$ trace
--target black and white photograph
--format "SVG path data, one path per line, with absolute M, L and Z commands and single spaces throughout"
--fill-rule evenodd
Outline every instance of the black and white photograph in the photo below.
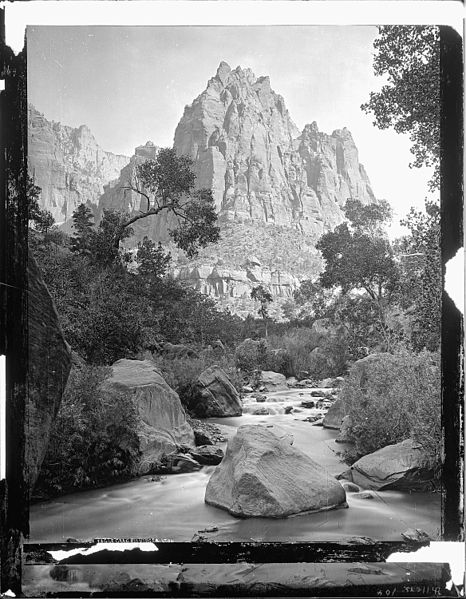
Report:
M 445 433 L 442 415 L 442 298 L 441 37 L 438 25 L 373 25 L 191 26 L 27 26 L 27 208 L 29 361 L 25 427 L 25 469 L 30 500 L 28 544 L 75 544 L 116 539 L 171 543 L 336 543 L 364 547 L 383 542 L 425 544 L 445 539 Z M 102 592 L 101 581 L 82 575 L 55 577 L 53 591 Z M 345 575 L 341 587 L 378 574 L 364 565 Z M 330 584 L 317 563 L 313 581 L 318 588 Z M 407 584 L 410 573 L 391 575 Z M 38 574 L 29 588 L 41 589 Z

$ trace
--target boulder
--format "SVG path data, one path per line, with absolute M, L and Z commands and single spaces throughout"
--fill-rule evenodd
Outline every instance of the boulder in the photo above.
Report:
M 352 481 L 364 489 L 379 490 L 399 490 L 403 491 L 416 490 L 421 490 L 427 487 L 432 479 L 432 472 L 429 467 L 425 454 L 420 445 L 411 439 L 396 444 L 387 446 L 361 458 L 352 465 L 349 469 L 337 477 Z
M 286 379 L 286 382 L 287 386 L 291 388 L 295 387 L 298 382 L 299 381 L 295 378 L 297 377 L 290 377 Z
M 242 412 L 241 400 L 238 393 L 226 374 L 220 367 L 214 365 L 208 368 L 201 373 L 196 381 L 191 399 L 187 407 L 199 418 L 218 417 L 241 416 Z
M 285 406 L 284 409 L 284 414 L 291 414 L 293 411 L 293 406 Z
M 347 415 L 343 417 L 341 424 L 340 431 L 338 435 L 335 440 L 335 442 L 342 443 L 352 443 L 353 441 L 350 433 L 352 424 L 351 417 Z
M 187 420 L 194 432 L 195 444 L 196 446 L 213 445 L 218 442 L 222 442 L 225 440 L 218 426 L 208 422 L 192 418 L 187 415 Z
M 167 456 L 163 459 L 159 470 L 164 473 L 177 474 L 193 472 L 201 469 L 201 464 L 189 454 L 178 453 L 180 454 L 172 454 Z
M 315 402 L 311 400 L 305 400 L 301 402 L 300 406 L 306 408 L 310 409 L 315 408 Z
M 257 393 L 253 396 L 256 400 L 256 402 L 261 403 L 265 402 L 267 400 L 267 396 L 263 394 L 259 393 Z
M 323 423 L 324 428 L 340 429 L 341 424 L 344 417 L 344 405 L 342 399 L 337 399 L 330 407 L 327 413 L 324 418 Z
M 286 382 L 286 378 L 283 374 L 271 371 L 261 371 L 261 377 L 262 383 L 270 390 L 284 390 L 288 389 Z
M 206 445 L 204 446 L 200 446 L 190 451 L 190 454 L 193 458 L 195 460 L 201 464 L 210 465 L 215 465 L 219 464 L 222 460 L 224 456 L 224 452 L 221 448 L 210 445 Z
M 43 280 L 36 262 L 30 253 L 28 259 L 28 369 L 28 389 L 24 419 L 26 426 L 24 465 L 26 483 L 30 493 L 36 482 L 46 451 L 51 430 L 60 406 L 72 363 L 72 356 L 70 348 L 65 340 L 59 323 L 59 319 L 51 296 Z
M 112 365 L 112 374 L 102 385 L 103 391 L 111 395 L 117 392 L 125 392 L 129 393 L 138 411 L 141 422 L 137 432 L 140 446 L 141 456 L 135 474 L 147 474 L 161 461 L 163 457 L 176 451 L 179 446 L 194 446 L 194 433 L 186 418 L 186 415 L 177 393 L 170 388 L 153 362 L 146 360 L 142 361 L 138 360 L 121 359 Z
M 341 483 L 343 487 L 347 493 L 357 493 L 361 490 L 360 489 L 356 484 L 349 482 L 343 480 Z
M 296 514 L 318 511 L 347 506 L 345 492 L 341 484 L 322 467 L 301 451 L 291 446 L 286 439 L 281 439 L 268 428 L 261 426 L 246 425 L 239 428 L 237 434 L 228 443 L 224 459 L 211 476 L 206 489 L 205 502 L 225 510 L 237 517 L 259 517 L 282 518 Z
M 243 392 L 246 393 L 253 393 L 254 389 L 250 386 L 243 386 L 242 389 Z
M 254 409 L 251 413 L 254 415 L 269 415 L 269 409 L 264 406 Z
M 318 383 L 318 387 L 323 388 L 333 388 L 334 386 L 334 379 L 330 378 L 325 378 Z

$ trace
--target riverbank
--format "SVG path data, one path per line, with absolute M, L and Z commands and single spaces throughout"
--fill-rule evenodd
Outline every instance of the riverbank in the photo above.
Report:
M 372 499 L 365 499 L 353 493 L 347 493 L 348 508 L 278 520 L 259 518 L 240 520 L 219 509 L 204 503 L 205 488 L 215 466 L 206 466 L 197 472 L 160 477 L 146 476 L 124 483 L 104 488 L 70 494 L 50 501 L 39 502 L 31 506 L 31 542 L 65 541 L 69 538 L 88 540 L 97 537 L 150 537 L 175 541 L 190 541 L 201 538 L 220 541 L 303 541 L 344 540 L 356 536 L 367 536 L 377 540 L 400 540 L 402 532 L 410 528 L 423 528 L 434 540 L 440 533 L 441 511 L 440 494 L 430 493 L 372 492 Z M 234 435 L 238 426 L 245 424 L 277 425 L 293 435 L 295 445 L 328 470 L 334 476 L 346 468 L 337 453 L 343 447 L 334 441 L 338 432 L 303 421 L 306 416 L 316 413 L 315 409 L 298 408 L 304 411 L 294 414 L 284 414 L 284 407 L 288 405 L 298 406 L 309 395 L 298 390 L 268 393 L 268 401 L 257 405 L 268 407 L 276 413 L 262 416 L 248 414 L 238 417 L 209 420 L 220 426 L 226 439 Z M 245 406 L 251 401 L 246 399 Z

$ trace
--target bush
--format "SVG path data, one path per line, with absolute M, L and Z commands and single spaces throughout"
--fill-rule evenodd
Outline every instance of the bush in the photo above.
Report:
M 247 338 L 238 345 L 235 351 L 235 363 L 238 368 L 247 374 L 251 374 L 256 370 L 263 370 L 265 367 L 267 359 L 267 346 L 265 340 L 255 340 Z
M 440 364 L 438 355 L 425 351 L 419 354 L 414 354 L 405 350 L 395 354 L 374 354 L 355 363 L 350 371 L 350 375 L 342 388 L 341 395 L 345 405 L 345 411 L 351 418 L 350 434 L 354 442 L 357 457 L 371 453 L 387 445 L 396 443 L 411 437 L 421 444 L 437 475 L 440 471 L 441 447 L 442 441 L 441 422 Z
M 265 339 L 258 340 L 254 340 L 247 338 L 236 348 L 235 355 L 235 360 L 236 366 L 250 377 L 255 371 L 266 370 L 282 373 L 286 376 L 292 376 L 292 370 L 290 357 L 286 349 L 280 348 L 272 349 Z
M 346 370 L 347 358 L 347 350 L 346 339 L 336 334 L 330 334 L 322 335 L 322 333 L 307 327 L 294 328 L 280 336 L 276 335 L 270 336 L 269 341 L 272 347 L 280 348 L 282 363 L 277 366 L 276 370 L 288 376 L 299 377 L 302 373 L 307 372 L 309 377 L 318 379 L 339 376 Z
M 57 417 L 52 430 L 46 454 L 34 492 L 35 497 L 51 496 L 79 489 L 107 485 L 130 477 L 139 454 L 139 441 L 136 433 L 139 420 L 136 409 L 130 397 L 123 393 L 110 395 L 102 393 L 100 389 L 101 384 L 110 372 L 109 368 L 83 365 L 72 369 Z

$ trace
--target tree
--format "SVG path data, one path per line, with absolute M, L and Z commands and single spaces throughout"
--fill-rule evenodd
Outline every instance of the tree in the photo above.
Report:
M 30 226 L 44 234 L 45 239 L 51 227 L 55 224 L 55 220 L 51 212 L 40 208 L 39 199 L 41 192 L 41 188 L 35 185 L 32 178 L 27 174 L 26 183 L 26 195 L 28 203 L 28 219 Z M 11 181 L 8 182 L 9 187 L 10 197 L 16 197 L 16 185 Z
M 122 219 L 119 227 L 114 230 L 113 246 L 117 249 L 126 229 L 140 219 L 157 215 L 163 212 L 174 215 L 178 220 L 178 226 L 169 232 L 177 244 L 190 258 L 196 255 L 199 247 L 205 247 L 208 243 L 218 241 L 220 232 L 216 224 L 215 204 L 211 191 L 206 189 L 195 190 L 195 176 L 193 172 L 193 162 L 188 156 L 177 156 L 174 149 L 166 148 L 160 150 L 155 158 L 147 160 L 136 167 L 131 179 L 123 188 L 133 191 L 142 197 L 141 209 L 137 214 L 125 215 Z
M 381 129 L 393 127 L 396 132 L 409 134 L 412 145 L 411 151 L 416 159 L 410 166 L 419 167 L 424 166 L 434 166 L 434 175 L 430 183 L 431 190 L 439 187 L 440 131 L 440 52 L 439 29 L 435 26 L 380 26 L 379 36 L 375 41 L 374 71 L 376 75 L 387 77 L 388 83 L 378 92 L 371 92 L 369 101 L 361 106 L 363 111 L 373 114 L 375 118 L 374 125 Z
M 412 208 L 407 216 L 401 223 L 410 230 L 410 235 L 398 240 L 397 254 L 401 264 L 401 284 L 400 289 L 402 305 L 414 315 L 414 323 L 412 335 L 412 344 L 415 350 L 419 351 L 425 348 L 431 351 L 438 350 L 440 343 L 441 305 L 442 295 L 442 270 L 440 240 L 440 212 L 439 207 L 436 203 L 426 201 L 426 208 L 425 213 Z
M 156 244 L 146 236 L 139 242 L 137 250 L 136 259 L 138 266 L 138 273 L 146 278 L 163 278 L 167 274 L 171 261 L 171 254 L 165 252 L 160 242 Z
M 128 262 L 131 258 L 130 253 L 120 250 L 119 243 L 130 237 L 133 233 L 133 229 L 126 224 L 126 215 L 118 211 L 104 209 L 103 214 L 96 231 L 94 230 L 89 240 L 90 257 L 93 263 L 98 264 L 105 267 L 117 264 L 119 261 Z M 118 238 L 118 244 L 115 244 L 115 238 Z
M 382 223 L 388 219 L 389 212 L 386 206 L 382 206 L 380 210 L 374 211 L 373 205 L 365 206 L 355 199 L 345 205 L 345 214 L 351 222 L 341 224 L 333 231 L 322 236 L 315 246 L 321 252 L 326 266 L 319 279 L 323 288 L 332 289 L 340 287 L 343 294 L 347 294 L 353 290 L 362 290 L 366 292 L 377 309 L 380 327 L 387 349 L 391 346 L 389 331 L 386 320 L 387 308 L 396 290 L 399 276 L 398 269 L 389 240 L 383 234 Z
M 251 297 L 254 301 L 258 301 L 260 304 L 258 311 L 259 315 L 263 318 L 264 322 L 265 330 L 265 337 L 269 336 L 268 335 L 267 318 L 268 320 L 268 310 L 269 304 L 273 302 L 273 298 L 269 290 L 268 290 L 262 285 L 253 288 L 251 292 Z
M 82 203 L 75 210 L 72 215 L 74 233 L 71 239 L 70 248 L 73 252 L 89 254 L 91 250 L 91 246 L 94 233 L 94 217 L 92 211 L 89 207 Z

